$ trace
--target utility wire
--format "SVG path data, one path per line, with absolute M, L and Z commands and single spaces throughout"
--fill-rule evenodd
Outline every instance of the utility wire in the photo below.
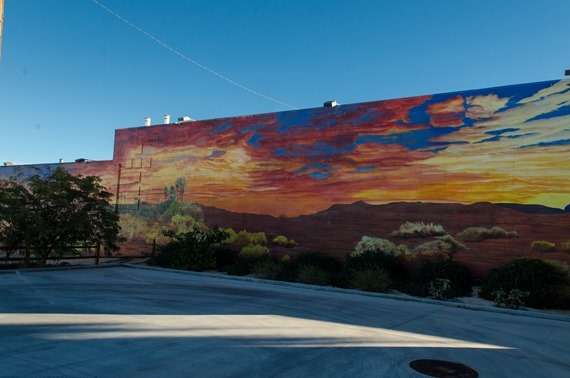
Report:
M 175 54 L 195 65 L 220 78 L 246 91 L 284 106 L 291 109 L 297 109 L 297 108 L 278 100 L 258 92 L 239 83 L 225 76 L 202 64 L 194 60 L 175 49 L 144 30 L 123 17 L 96 0 L 90 0 L 103 9 L 135 29 L 157 43 L 161 45 Z

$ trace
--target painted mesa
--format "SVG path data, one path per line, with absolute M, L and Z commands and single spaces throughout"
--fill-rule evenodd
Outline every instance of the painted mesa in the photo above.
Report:
M 365 236 L 385 239 L 403 246 L 419 259 L 435 255 L 450 255 L 477 274 L 521 256 L 536 256 L 570 263 L 570 80 L 561 80 L 469 91 L 202 121 L 185 121 L 169 124 L 116 130 L 113 160 L 62 163 L 71 173 L 101 176 L 105 187 L 114 194 L 126 242 L 122 246 L 121 254 L 149 252 L 153 242 L 160 242 L 162 229 L 188 230 L 195 224 L 203 227 L 217 225 L 237 231 L 264 232 L 269 241 L 280 234 L 297 242 L 296 247 L 269 246 L 275 253 L 290 254 L 311 250 L 342 258 Z M 428 224 L 443 231 L 438 236 L 404 231 Z M 30 166 L 0 167 L 0 175 L 5 178 Z M 60 164 L 39 164 L 33 167 L 47 170 Z M 449 236 L 460 246 L 448 246 Z M 535 248 L 542 241 L 552 248 Z

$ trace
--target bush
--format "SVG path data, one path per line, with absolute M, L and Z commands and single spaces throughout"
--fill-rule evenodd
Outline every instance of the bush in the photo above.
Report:
M 411 294 L 421 296 L 430 296 L 430 284 L 433 288 L 435 281 L 443 279 L 449 280 L 449 289 L 445 290 L 441 299 L 458 297 L 471 295 L 473 280 L 467 269 L 451 260 L 438 259 L 437 261 L 426 261 L 413 273 L 407 291 Z
M 264 245 L 267 243 L 267 239 L 265 233 L 263 232 L 250 233 L 245 230 L 243 230 L 238 233 L 233 241 L 233 245 L 234 244 L 241 247 L 245 247 L 249 245 Z
M 405 245 L 401 244 L 397 246 L 393 243 L 388 240 L 374 237 L 367 236 L 363 236 L 360 240 L 355 247 L 355 251 L 351 255 L 355 256 L 367 252 L 379 252 L 396 257 L 401 256 L 410 256 L 410 251 Z
M 311 265 L 300 266 L 296 281 L 302 283 L 315 285 L 319 285 L 323 286 L 328 284 L 331 279 L 331 273 L 324 269 L 317 266 Z
M 254 244 L 250 244 L 247 246 L 242 248 L 241 252 L 238 254 L 242 257 L 245 258 L 255 258 L 264 256 L 269 255 L 269 249 L 266 247 L 258 244 L 252 245 Z
M 438 300 L 447 299 L 448 293 L 451 288 L 451 281 L 446 278 L 437 278 L 429 282 L 428 289 L 429 298 Z
M 288 248 L 290 248 L 298 246 L 298 243 L 291 239 L 292 240 L 287 239 L 287 237 L 281 235 L 276 237 L 272 240 L 272 243 Z
M 417 246 L 411 251 L 414 256 L 420 255 L 429 256 L 438 256 L 446 258 L 460 250 L 467 250 L 466 246 L 456 240 L 450 235 L 444 235 L 446 236 L 437 237 L 436 240 L 430 241 Z
M 550 252 L 555 251 L 555 243 L 550 242 L 542 240 L 536 240 L 538 241 L 533 241 L 531 244 L 531 250 L 534 252 Z
M 388 275 L 391 281 L 391 282 L 399 284 L 403 282 L 405 278 L 405 271 L 394 256 L 378 251 L 367 251 L 359 254 L 352 254 L 347 257 L 346 268 L 349 274 L 353 276 L 355 274 L 360 271 L 375 270 L 384 270 Z
M 392 284 L 392 280 L 389 273 L 385 269 L 379 268 L 372 268 L 368 269 L 355 271 L 350 281 L 350 287 L 360 290 L 374 292 L 385 292 L 389 289 Z
M 281 270 L 281 264 L 273 259 L 263 259 L 253 264 L 251 271 L 256 277 L 265 279 L 276 280 L 279 278 Z
M 245 258 L 238 255 L 234 263 L 225 267 L 225 270 L 228 275 L 243 276 L 249 275 L 254 273 L 254 268 L 259 264 L 263 262 L 268 260 L 272 260 L 270 256 L 266 255 L 258 257 L 253 257 Z
M 570 287 L 567 276 L 551 263 L 545 261 L 538 258 L 530 257 L 523 257 L 496 268 L 492 269 L 482 282 L 480 296 L 485 299 L 494 300 L 493 296 L 493 292 L 503 291 L 505 293 L 509 293 L 512 289 L 517 289 L 524 292 L 529 292 L 529 296 L 526 300 L 526 305 L 537 308 L 570 308 L 570 299 L 563 293 L 567 292 Z
M 441 225 L 437 225 L 432 223 L 426 224 L 420 221 L 421 222 L 406 222 L 400 226 L 399 230 L 391 233 L 391 236 L 401 238 L 418 238 L 434 236 L 441 236 L 447 233 Z
M 570 251 L 570 241 L 566 241 L 561 243 L 561 247 L 562 251 Z
M 499 227 L 495 226 L 490 229 L 481 227 L 470 227 L 462 231 L 458 236 L 461 239 L 466 242 L 480 242 L 489 239 L 514 238 L 518 236 L 517 231 L 506 231 Z
M 238 253 L 236 251 L 223 247 L 215 248 L 214 252 L 216 264 L 216 269 L 220 270 L 224 270 L 226 267 L 235 263 L 238 257 Z
M 173 231 L 164 231 L 163 235 L 168 237 L 174 240 L 160 247 L 158 255 L 149 260 L 149 264 L 178 269 L 195 270 L 202 270 L 214 268 L 216 264 L 213 247 L 216 244 L 224 240 L 227 236 L 226 232 L 216 227 L 208 231 L 202 231 L 195 226 L 192 231 L 176 235 Z
M 237 237 L 237 233 L 232 229 L 234 228 L 227 228 L 224 230 L 228 233 L 228 237 L 221 243 L 226 244 L 230 244 L 230 245 L 235 243 Z
M 343 266 L 339 261 L 331 257 L 325 257 L 316 252 L 307 252 L 299 255 L 295 258 L 289 259 L 289 261 L 283 260 L 282 263 L 279 279 L 285 281 L 311 283 L 309 282 L 305 282 L 306 275 L 310 275 L 309 273 L 319 274 L 317 270 L 306 269 L 302 274 L 304 269 L 308 267 L 317 268 L 322 271 L 328 272 L 327 284 L 335 286 L 346 286 Z
M 518 309 L 520 307 L 525 305 L 525 301 L 528 297 L 530 293 L 528 292 L 524 292 L 518 289 L 511 289 L 508 294 L 502 290 L 494 291 L 492 294 L 496 306 L 503 306 L 514 309 Z

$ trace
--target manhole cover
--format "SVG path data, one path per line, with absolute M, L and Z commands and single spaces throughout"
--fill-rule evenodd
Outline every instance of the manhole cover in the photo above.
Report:
M 465 365 L 458 363 L 448 361 L 427 359 L 413 360 L 410 365 L 413 369 L 419 372 L 433 377 L 444 378 L 475 378 L 480 375 L 473 369 Z

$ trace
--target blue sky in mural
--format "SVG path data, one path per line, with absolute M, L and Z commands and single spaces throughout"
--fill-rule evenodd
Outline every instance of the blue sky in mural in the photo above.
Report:
M 334 99 L 343 104 L 531 82 L 560 79 L 565 69 L 570 69 L 570 36 L 567 19 L 570 9 L 570 0 L 545 0 L 414 1 L 266 0 L 201 0 L 5 0 L 2 54 L 0 68 L 0 160 L 18 163 L 44 163 L 83 158 L 98 160 L 112 159 L 114 129 L 143 125 L 145 116 L 151 117 L 153 124 L 162 123 L 163 114 L 170 114 L 172 121 L 186 114 L 196 120 L 289 110 L 283 103 L 298 108 L 320 107 L 324 101 Z M 276 102 L 243 89 L 190 62 L 103 9 L 97 1 L 186 57 L 252 90 L 273 98 Z M 505 138 L 510 136 L 495 134 L 488 138 Z M 445 147 L 435 144 L 415 148 Z M 260 136 L 254 136 L 250 143 L 258 143 Z M 320 145 L 318 149 L 339 147 Z

